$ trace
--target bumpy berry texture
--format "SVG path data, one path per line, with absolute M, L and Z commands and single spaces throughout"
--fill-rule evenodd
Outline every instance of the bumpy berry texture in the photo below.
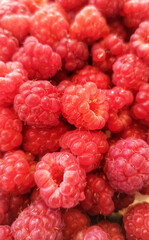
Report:
M 64 80 L 60 82 L 57 86 L 58 96 L 61 97 L 63 96 L 65 89 L 69 86 L 70 86 L 74 85 L 72 81 L 68 80 Z
M 0 239 L 3 240 L 13 240 L 13 238 L 10 226 L 6 225 L 2 225 L 4 226 L 0 226 Z
M 85 0 L 70 0 L 72 1 L 68 0 L 56 0 L 56 2 L 60 3 L 60 4 L 63 8 L 67 10 L 71 10 L 81 7 L 89 1 Z
M 43 7 L 48 3 L 47 0 L 19 0 L 24 4 L 25 4 L 30 11 L 31 13 L 35 13 L 36 11 L 40 9 L 40 7 Z
M 144 185 L 148 183 L 149 179 L 149 165 L 148 167 L 149 159 L 149 147 L 147 143 L 141 139 L 129 138 L 125 139 L 123 139 L 118 141 L 113 145 L 110 148 L 107 155 L 106 160 L 105 167 L 104 169 L 111 186 L 117 191 L 123 192 L 127 194 L 133 194 L 137 191 L 141 189 Z
M 70 36 L 79 40 L 83 40 L 90 44 L 95 41 L 103 37 L 108 34 L 109 30 L 108 26 L 105 19 L 95 6 L 86 6 L 76 15 L 70 27 Z
M 80 69 L 86 65 L 89 57 L 89 53 L 87 45 L 83 42 L 82 41 L 78 41 L 75 39 L 67 38 L 63 38 L 58 42 L 54 44 L 53 48 L 61 57 L 63 61 L 64 70 L 65 69 L 69 71 L 73 71 L 77 69 Z
M 127 213 L 125 214 L 123 219 L 125 231 L 126 231 L 126 235 L 128 240 L 145 240 L 149 239 L 148 219 L 149 217 L 149 205 L 147 202 L 143 202 L 138 204 L 137 204 L 129 208 L 128 209 Z
M 75 84 L 79 84 L 83 85 L 87 83 L 88 82 L 94 82 L 100 90 L 101 89 L 107 89 L 109 85 L 110 81 L 109 77 L 98 69 L 99 68 L 92 66 L 88 65 L 86 66 L 75 74 L 72 79 L 72 82 Z
M 9 62 L 5 63 L 1 61 L 0 62 L 0 105 L 3 106 L 8 106 L 13 104 L 14 98 L 16 95 L 17 93 L 18 95 L 20 85 L 24 82 L 27 81 L 27 74 L 23 67 L 21 63 L 17 62 Z
M 132 122 L 132 124 L 127 127 L 121 134 L 121 137 L 125 139 L 129 137 L 144 139 L 142 140 L 146 141 L 147 139 L 147 131 L 146 127 L 141 124 L 142 123 Z M 149 142 L 148 143 L 149 145 Z
M 77 157 L 77 161 L 78 160 L 81 167 L 87 172 L 89 172 L 98 167 L 102 159 L 104 153 L 108 151 L 108 143 L 106 139 L 106 135 L 102 132 L 100 131 L 92 132 L 80 130 L 77 129 L 73 131 L 69 131 L 63 135 L 60 139 L 60 145 L 62 149 L 62 151 L 66 151 L 70 152 Z
M 100 240 L 110 240 L 107 234 L 100 227 L 95 225 L 96 226 L 92 226 L 87 229 L 88 230 L 84 229 L 80 231 L 76 234 L 74 236 L 73 240 L 95 240 L 93 239 Z
M 98 175 L 96 174 L 88 174 L 87 179 L 86 177 L 87 184 L 85 190 L 85 200 L 82 202 L 81 203 L 82 208 L 90 215 L 94 216 L 95 215 L 101 214 L 105 216 L 110 215 L 114 210 L 114 203 L 112 199 L 114 192 L 112 188 L 110 186 L 107 180 L 104 175 L 102 173 Z
M 0 107 L 0 150 L 3 152 L 12 150 L 19 147 L 21 145 L 22 141 L 22 123 L 18 118 L 15 112 L 10 108 L 6 108 Z
M 29 192 L 31 188 L 35 185 L 34 179 L 34 175 L 36 163 L 34 159 L 33 155 L 24 152 L 20 150 L 16 151 L 5 153 L 2 159 L 0 159 L 0 191 L 5 192 L 3 193 L 22 194 Z
M 24 68 L 28 73 L 29 80 L 30 79 L 47 79 L 53 77 L 56 73 L 57 71 L 61 69 L 61 58 L 58 54 L 54 52 L 50 46 L 39 43 L 37 39 L 34 37 L 32 37 L 31 36 L 25 39 L 22 49 L 21 47 L 18 52 L 13 56 L 13 60 L 16 61 L 21 62 Z
M 78 209 L 72 209 L 66 210 L 62 216 L 63 218 L 64 223 L 63 232 L 63 239 L 65 240 L 69 240 L 74 238 L 72 237 L 76 234 L 75 233 L 85 228 L 88 228 L 90 225 L 90 220 L 88 216 L 84 213 L 82 212 Z
M 149 70 L 148 66 L 145 65 L 138 57 L 133 54 L 127 54 L 120 57 L 119 57 L 113 65 L 113 83 L 117 86 L 119 86 L 127 89 L 138 90 L 141 84 L 148 82 Z
M 57 92 L 56 87 L 51 84 L 50 82 L 46 81 L 27 81 L 26 83 L 22 84 L 19 90 L 19 94 L 15 96 L 14 104 L 14 108 L 18 115 L 20 119 L 20 120 L 24 121 L 29 125 L 33 125 L 39 127 L 55 126 L 59 124 L 60 106 L 60 104 Z
M 114 19 L 114 20 L 109 22 L 110 32 L 121 38 L 121 39 L 126 40 L 128 39 L 128 32 L 123 23 L 121 20 L 122 19 Z
M 61 99 L 61 109 L 63 116 L 67 119 L 70 124 L 74 124 L 77 128 L 84 127 L 87 129 L 92 130 L 100 129 L 104 127 L 108 119 L 108 115 L 109 105 L 106 99 L 106 95 L 103 90 L 99 90 L 96 85 L 97 84 L 89 82 L 84 85 L 83 86 L 78 84 L 78 85 L 67 87 Z
M 7 194 L 3 194 L 5 193 L 0 192 L 0 225 L 5 224 L 3 225 L 8 224 L 7 221 L 7 214 L 9 210 L 10 196 Z
M 85 172 L 79 165 L 76 158 L 71 154 L 66 152 L 60 153 L 56 153 L 52 152 L 54 153 L 49 153 L 45 155 L 37 165 L 35 175 L 35 180 L 37 185 L 40 189 L 40 194 L 43 199 L 49 207 L 56 208 L 61 207 L 66 208 L 70 208 L 75 206 L 81 201 L 85 199 L 84 190 L 86 183 L 86 176 Z
M 35 155 L 43 155 L 49 152 L 53 152 L 58 151 L 60 147 L 59 140 L 62 135 L 66 132 L 67 132 L 68 128 L 65 124 L 61 122 L 58 126 L 50 128 L 40 129 L 35 127 L 25 126 L 23 133 L 23 147 L 25 151 L 30 152 Z
M 126 208 L 131 204 L 133 203 L 135 199 L 135 195 L 130 195 L 123 193 L 115 192 L 113 198 L 114 203 L 115 207 L 115 210 L 118 211 L 124 208 Z
M 120 225 L 116 223 L 112 223 L 106 220 L 102 220 L 104 221 L 100 221 L 98 224 L 99 227 L 105 232 L 106 232 L 110 240 L 125 240 L 125 239 L 122 229 Z
M 46 240 L 50 239 L 51 240 L 61 240 L 63 239 L 62 234 L 62 223 L 60 211 L 58 209 L 56 210 L 48 208 L 44 202 L 40 200 L 33 203 L 28 207 L 22 211 L 18 217 L 13 223 L 11 227 L 12 233 L 15 240 L 21 240 L 19 239 L 25 240 L 29 238 L 33 240 L 37 239 Z
M 149 122 L 149 84 L 142 84 L 136 96 L 136 103 L 133 105 L 132 110 L 133 114 L 136 119 L 140 119 L 145 120 L 148 124 Z
M 59 5 L 53 4 L 49 4 L 51 5 L 44 7 L 46 8 L 42 8 L 38 11 L 32 16 L 30 26 L 30 31 L 31 35 L 36 37 L 41 43 L 48 44 L 51 46 L 57 41 L 61 40 L 61 39 L 66 37 L 69 29 L 69 24 L 65 15 L 66 15 L 63 9 L 61 9 Z

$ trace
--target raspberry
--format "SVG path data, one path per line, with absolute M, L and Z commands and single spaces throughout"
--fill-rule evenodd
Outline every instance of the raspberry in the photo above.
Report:
M 66 132 L 67 132 L 68 128 L 65 124 L 61 122 L 58 126 L 50 128 L 40 129 L 35 127 L 25 126 L 23 134 L 23 147 L 25 151 L 30 152 L 35 155 L 43 155 L 49 152 L 53 152 L 58 150 L 60 148 L 59 141 L 60 137 Z
M 89 0 L 90 5 L 91 4 L 93 4 L 100 10 L 98 11 L 102 11 L 100 12 L 107 17 L 111 17 L 113 18 L 120 14 L 120 12 L 121 12 L 124 0 Z
M 36 162 L 35 163 L 33 155 L 24 152 L 20 150 L 16 151 L 10 152 L 4 154 L 4 156 L 0 161 L 0 191 L 4 192 L 5 193 L 22 194 L 26 193 L 35 185 L 34 180 L 34 174 Z
M 35 186 L 30 196 L 30 198 L 31 202 L 32 202 L 36 201 L 41 200 L 40 191 L 40 189 L 36 186 Z
M 114 192 L 110 186 L 107 180 L 104 175 L 104 174 L 100 173 L 102 174 L 88 174 L 88 175 L 86 179 L 87 183 L 85 190 L 85 200 L 81 202 L 81 205 L 84 210 L 90 215 L 94 216 L 95 215 L 101 214 L 105 216 L 110 215 L 114 210 L 114 203 L 112 199 Z
M 114 204 L 115 206 L 115 210 L 118 211 L 124 208 L 127 208 L 130 204 L 134 202 L 135 198 L 135 195 L 128 195 L 124 193 L 115 192 L 113 198 Z
M 126 29 L 123 23 L 120 19 L 117 19 L 113 21 L 111 23 L 111 20 L 109 24 L 110 30 L 110 32 L 116 35 L 122 39 L 125 40 L 128 38 L 128 29 Z
M 8 221 L 7 220 L 7 216 L 6 216 L 9 210 L 10 196 L 2 193 L 1 191 L 0 194 L 0 225 L 4 224 L 8 224 L 4 222 Z
M 90 220 L 88 216 L 79 210 L 77 209 L 68 209 L 63 215 L 64 224 L 63 231 L 63 238 L 64 240 L 68 240 L 72 239 L 74 234 L 79 231 L 90 226 Z
M 66 18 L 64 10 L 60 8 L 60 6 L 55 4 L 51 4 L 43 8 L 42 8 L 33 15 L 31 19 L 30 27 L 30 31 L 31 35 L 35 36 L 40 42 L 44 44 L 49 44 L 51 47 L 57 41 L 61 40 L 61 39 L 66 37 L 68 32 L 69 26 L 69 24 Z
M 127 239 L 130 240 L 145 240 L 149 239 L 148 219 L 149 217 L 149 204 L 146 202 L 141 202 L 143 203 L 139 203 L 129 208 L 123 219 L 125 231 L 126 231 Z
M 27 6 L 22 2 L 21 1 L 23 0 L 12 0 L 14 1 L 8 0 L 1 0 L 0 5 L 1 9 L 0 14 L 0 19 L 3 19 L 1 18 L 7 15 L 11 15 L 15 14 L 20 15 L 18 14 L 29 15 L 30 13 L 30 12 Z
M 112 145 L 110 148 L 106 158 L 105 168 L 104 169 L 108 179 L 112 187 L 117 191 L 123 192 L 130 195 L 141 189 L 144 185 L 148 183 L 149 179 L 149 169 L 148 165 L 149 159 L 149 147 L 147 143 L 141 139 L 129 138 L 121 140 L 120 140 L 115 143 L 117 144 Z
M 6 62 L 10 60 L 11 60 L 12 55 L 17 51 L 18 45 L 18 41 L 15 37 L 14 38 L 10 32 L 4 29 L 0 28 L 0 61 Z
M 49 207 L 56 208 L 61 207 L 66 208 L 70 208 L 75 206 L 86 197 L 84 195 L 84 190 L 86 183 L 85 184 L 86 177 L 85 172 L 79 165 L 76 159 L 72 154 L 66 152 L 60 153 L 58 153 L 46 154 L 37 165 L 35 175 L 35 180 L 37 185 L 40 189 L 40 194 L 41 196 Z
M 110 82 L 108 75 L 107 75 L 102 72 L 96 67 L 88 65 L 86 66 L 75 74 L 72 79 L 72 82 L 76 84 L 80 84 L 83 85 L 87 83 L 88 82 L 94 82 L 97 86 L 97 88 L 102 89 L 107 89 Z
M 132 124 L 128 126 L 125 130 L 125 131 L 122 132 L 121 137 L 125 139 L 129 137 L 138 138 L 143 139 L 145 142 L 147 138 L 146 130 L 147 131 L 145 127 L 146 126 L 141 125 L 140 123 L 132 122 Z
M 63 60 L 63 65 L 65 70 L 71 71 L 82 68 L 83 67 L 87 64 L 87 61 L 89 57 L 89 53 L 87 45 L 83 42 L 79 41 L 75 39 L 67 38 L 63 38 L 58 42 L 54 44 L 53 49 L 60 55 Z
M 27 76 L 26 72 L 23 68 L 22 64 L 18 62 L 9 62 L 5 63 L 1 61 L 0 62 L 0 105 L 4 106 L 8 106 L 12 104 L 13 104 L 14 98 L 16 95 L 17 93 L 18 95 L 20 85 L 27 80 Z
M 79 40 L 83 40 L 90 44 L 95 41 L 108 34 L 109 30 L 105 19 L 101 14 L 96 7 L 92 6 L 86 6 L 79 12 L 77 14 L 75 17 L 75 18 L 70 27 L 70 36 Z
M 21 62 L 24 67 L 28 73 L 29 80 L 30 79 L 48 79 L 49 77 L 53 77 L 56 73 L 61 67 L 61 58 L 58 53 L 53 52 L 52 48 L 50 46 L 39 43 L 37 39 L 34 37 L 27 37 L 25 41 L 22 48 L 20 48 L 18 52 L 13 56 L 13 60 L 16 61 Z
M 62 97 L 66 88 L 69 86 L 75 85 L 69 80 L 64 80 L 62 81 L 57 85 L 57 89 L 59 97 Z
M 0 226 L 0 239 L 3 240 L 13 240 L 13 239 L 10 226 L 4 225 L 5 226 Z
M 18 0 L 21 2 L 26 5 L 28 9 L 29 9 L 31 13 L 35 13 L 36 11 L 40 9 L 40 7 L 44 7 L 45 4 L 47 4 L 47 0 Z
M 66 132 L 60 139 L 60 147 L 61 145 L 63 151 L 69 151 L 74 155 L 76 156 L 78 161 L 79 161 L 80 166 L 87 172 L 89 172 L 98 167 L 102 159 L 103 153 L 107 152 L 108 148 L 108 143 L 106 140 L 106 135 L 102 132 L 101 131 L 97 132 L 92 132 L 80 130 L 76 129 L 77 130 Z
M 46 81 L 27 81 L 27 82 L 21 85 L 20 90 L 18 95 L 16 95 L 14 102 L 14 108 L 18 115 L 21 120 L 26 122 L 29 125 L 34 125 L 38 127 L 40 127 L 55 126 L 59 124 L 60 106 L 59 99 L 57 93 L 56 87 L 53 86 L 50 82 Z
M 108 119 L 108 115 L 109 105 L 106 99 L 106 96 L 103 90 L 101 90 L 97 89 L 97 87 L 95 83 L 93 83 L 89 82 L 82 86 L 78 85 L 67 87 L 61 99 L 61 103 L 62 107 L 61 108 L 63 116 L 67 119 L 70 124 L 74 124 L 77 128 L 84 127 L 87 129 L 92 130 L 100 129 L 104 127 L 106 122 Z
M 106 233 L 98 226 L 94 225 L 96 226 L 92 226 L 87 229 L 88 230 L 84 229 L 80 231 L 76 234 L 75 235 L 73 239 L 74 240 L 89 240 L 93 239 L 100 240 L 110 240 Z
M 133 114 L 136 119 L 142 119 L 149 123 L 149 84 L 142 84 L 136 96 L 136 102 L 132 108 L 132 110 Z
M 17 117 L 17 116 L 12 109 L 0 107 L 0 150 L 3 151 L 7 151 L 12 150 L 20 146 L 22 142 L 22 133 L 21 135 L 22 127 L 22 123 Z
M 106 220 L 102 220 L 104 221 L 100 221 L 98 224 L 99 227 L 105 232 L 106 232 L 110 240 L 125 240 L 125 237 L 124 237 L 122 229 L 120 225 L 116 223 L 112 223 Z
M 85 0 L 70 0 L 72 1 L 68 0 L 56 0 L 56 2 L 60 3 L 63 8 L 67 10 L 72 10 L 76 8 L 78 8 L 87 3 L 89 1 Z
M 54 240 L 61 240 L 63 239 L 62 234 L 62 224 L 60 211 L 58 209 L 56 210 L 48 208 L 43 201 L 37 201 L 33 203 L 28 207 L 21 212 L 19 216 L 13 223 L 11 227 L 12 233 L 15 240 L 26 240 L 27 238 L 34 239 L 49 240 L 47 239 Z
M 148 66 L 144 65 L 144 64 L 138 57 L 133 54 L 127 54 L 120 57 L 119 57 L 115 63 L 113 65 L 113 83 L 118 86 L 129 89 L 138 90 L 141 84 L 147 82 L 148 80 L 149 73 L 149 69 Z

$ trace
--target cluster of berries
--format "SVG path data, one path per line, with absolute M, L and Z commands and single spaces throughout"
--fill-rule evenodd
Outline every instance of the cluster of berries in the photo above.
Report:
M 145 240 L 149 240 L 149 115 L 149 0 L 24 0 L 0 0 L 0 7 L 0 240 Z

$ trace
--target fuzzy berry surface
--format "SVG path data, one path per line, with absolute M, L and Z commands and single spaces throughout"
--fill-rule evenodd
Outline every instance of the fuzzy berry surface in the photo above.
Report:
M 95 240 L 93 239 L 100 240 L 110 240 L 107 234 L 100 227 L 96 225 L 89 227 L 88 229 L 84 229 L 80 231 L 76 234 L 75 235 L 73 239 L 74 240 Z
M 35 181 L 37 185 L 40 189 L 40 194 L 42 198 L 49 207 L 56 208 L 62 207 L 65 208 L 70 208 L 75 206 L 81 201 L 85 199 L 84 191 L 86 184 L 86 175 L 84 170 L 80 166 L 76 158 L 72 154 L 65 152 L 59 152 L 57 153 L 55 152 L 44 155 L 40 162 L 37 164 L 35 173 L 34 178 L 35 176 Z
M 11 227 L 12 233 L 15 240 L 25 240 L 29 238 L 33 240 L 39 239 L 44 240 L 61 240 L 63 239 L 62 234 L 62 223 L 61 214 L 59 210 L 57 208 L 56 210 L 48 208 L 45 203 L 41 200 L 33 203 L 28 207 L 22 211 L 18 217 L 13 223 Z
M 61 152 L 62 151 L 66 151 L 70 152 L 77 157 L 77 161 L 78 160 L 81 167 L 87 172 L 89 172 L 95 169 L 99 166 L 103 156 L 103 153 L 106 153 L 108 150 L 108 143 L 106 137 L 106 136 L 103 132 L 99 131 L 90 132 L 86 130 L 81 130 L 75 129 L 77 130 L 66 132 L 60 139 Z
M 7 194 L 9 193 L 16 194 L 24 194 L 30 191 L 30 190 L 35 184 L 34 179 L 34 175 L 36 163 L 34 160 L 34 156 L 29 153 L 25 153 L 21 150 L 16 150 L 18 151 L 14 151 L 5 153 L 2 159 L 0 159 L 0 191 L 1 191 Z
M 74 86 L 67 87 L 64 92 L 63 96 L 61 98 L 61 109 L 63 116 L 67 119 L 70 124 L 74 124 L 77 128 L 84 127 L 89 130 L 95 130 L 100 129 L 104 127 L 108 119 L 108 115 L 109 105 L 106 99 L 106 95 L 104 91 L 105 90 L 100 89 L 100 91 L 97 87 L 95 83 L 89 82 L 84 85 L 83 86 L 78 84 Z
M 128 209 L 128 210 L 124 216 L 123 220 L 127 238 L 129 240 L 147 240 L 149 237 L 148 221 L 149 215 L 149 204 L 146 202 L 141 202 L 143 203 L 139 203 L 129 208 Z
M 22 132 L 21 134 L 23 125 L 22 123 L 18 118 L 16 114 L 13 109 L 9 108 L 0 107 L 0 150 L 3 152 L 9 151 L 19 147 L 21 144 L 23 139 Z
M 148 183 L 149 175 L 149 147 L 147 143 L 143 140 L 141 139 L 130 138 L 119 140 L 116 143 L 111 146 L 108 152 L 104 169 L 105 172 L 112 188 L 116 190 L 117 191 L 132 195 L 133 194 L 137 191 L 141 189 L 144 185 Z
M 3 240 L 12 240 L 15 238 L 13 238 L 10 226 L 6 225 L 1 225 L 0 228 L 0 239 Z
M 15 96 L 14 104 L 14 108 L 18 115 L 20 119 L 20 120 L 24 121 L 29 125 L 33 125 L 37 127 L 48 127 L 55 126 L 59 124 L 60 106 L 60 104 L 58 96 L 56 87 L 52 85 L 49 81 L 27 81 L 26 83 L 22 84 L 19 90 L 19 94 Z
M 64 9 L 69 10 L 74 10 L 74 9 L 82 7 L 85 3 L 86 5 L 88 1 L 86 0 L 70 0 L 72 1 L 68 0 L 56 0 L 56 2 L 60 4 Z

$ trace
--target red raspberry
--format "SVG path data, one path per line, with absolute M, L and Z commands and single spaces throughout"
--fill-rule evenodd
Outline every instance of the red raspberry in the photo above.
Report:
M 116 223 L 112 223 L 106 220 L 102 220 L 104 221 L 100 221 L 98 224 L 99 227 L 105 232 L 106 232 L 110 240 L 125 240 L 125 238 L 123 234 L 123 231 L 120 225 Z
M 15 37 L 14 38 L 10 32 L 4 29 L 0 28 L 0 61 L 6 62 L 10 60 L 11 60 L 12 55 L 15 53 L 18 47 L 18 41 Z
M 60 8 L 60 6 L 55 4 L 51 4 L 49 5 L 48 5 L 44 8 L 42 8 L 33 15 L 31 19 L 30 28 L 31 35 L 35 36 L 40 42 L 44 44 L 48 44 L 52 46 L 57 41 L 61 40 L 61 39 L 66 37 L 68 32 L 69 26 L 69 24 L 66 18 L 64 10 Z
M 16 151 L 10 152 L 4 154 L 4 156 L 0 161 L 0 191 L 4 192 L 5 193 L 22 194 L 26 193 L 35 185 L 34 180 L 34 174 L 36 162 L 35 163 L 33 155 L 24 152 L 20 150 Z
M 142 119 L 149 123 L 149 84 L 142 84 L 136 96 L 136 102 L 132 108 L 132 110 L 133 114 L 136 119 Z
M 115 63 L 113 65 L 113 83 L 118 86 L 129 89 L 138 90 L 141 84 L 147 82 L 148 80 L 149 73 L 149 69 L 138 57 L 133 54 L 127 54 L 120 57 L 119 57 Z
M 91 4 L 94 4 L 102 13 L 104 15 L 107 17 L 111 17 L 113 18 L 120 14 L 120 13 L 122 9 L 124 0 L 89 0 L 90 5 Z
M 53 77 L 56 73 L 61 67 L 61 58 L 58 54 L 54 52 L 50 46 L 39 43 L 37 39 L 34 37 L 27 37 L 25 41 L 22 48 L 20 48 L 18 52 L 13 56 L 13 60 L 16 61 L 21 62 L 24 67 L 28 73 L 29 80 L 30 79 L 48 79 L 49 77 Z
M 36 11 L 40 9 L 40 7 L 44 7 L 45 4 L 47 4 L 47 0 L 18 0 L 21 2 L 26 5 L 28 9 L 29 9 L 31 13 L 35 13 Z
M 30 13 L 29 9 L 28 8 L 23 2 L 22 0 L 12 0 L 14 1 L 8 0 L 1 0 L 0 5 L 1 9 L 0 14 L 0 20 L 3 16 L 17 14 L 17 15 L 21 14 L 25 15 L 29 15 Z
M 72 239 L 74 234 L 81 230 L 90 226 L 90 220 L 88 216 L 84 213 L 77 209 L 72 209 L 74 208 L 67 210 L 66 211 L 63 215 L 64 226 L 63 229 L 63 238 L 64 240 L 68 240 Z
M 97 89 L 97 87 L 95 83 L 93 83 L 89 82 L 82 86 L 78 85 L 67 87 L 61 99 L 61 103 L 62 107 L 61 108 L 63 116 L 67 119 L 70 124 L 74 124 L 77 128 L 84 127 L 87 129 L 92 130 L 100 129 L 104 127 L 106 122 L 108 119 L 108 115 L 109 105 L 106 99 L 106 95 L 103 90 L 101 90 Z
M 84 229 L 80 231 L 76 234 L 74 236 L 73 240 L 90 240 L 94 239 L 99 240 L 110 240 L 106 233 L 98 226 L 95 225 L 90 227 L 86 230 L 87 229 Z
M 144 185 L 148 183 L 149 179 L 149 169 L 148 165 L 149 159 L 149 147 L 147 143 L 141 139 L 129 138 L 121 140 L 120 140 L 115 143 L 117 144 L 112 145 L 110 148 L 106 158 L 105 168 L 104 169 L 112 187 L 116 190 L 130 195 L 141 189 Z
M 0 239 L 3 240 L 12 240 L 15 238 L 13 238 L 10 226 L 6 225 L 2 226 L 0 226 Z
M 141 123 L 132 122 L 132 124 L 130 125 L 122 132 L 121 137 L 125 139 L 129 137 L 137 138 L 144 139 L 142 140 L 146 141 L 147 137 L 146 131 L 148 130 L 144 127 L 146 126 L 141 125 Z
M 135 195 L 128 195 L 124 193 L 115 192 L 113 198 L 114 203 L 115 207 L 115 210 L 118 211 L 124 208 L 126 208 L 131 204 L 133 203 L 135 199 Z
M 41 196 L 49 207 L 56 208 L 61 207 L 66 208 L 70 208 L 75 206 L 81 201 L 85 199 L 84 193 L 84 189 L 86 184 L 85 182 L 86 178 L 85 171 L 81 168 L 80 168 L 79 164 L 76 159 L 72 154 L 65 152 L 58 153 L 46 154 L 37 165 L 35 175 L 35 180 L 37 185 L 40 189 L 40 194 Z
M 109 25 L 110 29 L 110 32 L 116 35 L 122 39 L 125 40 L 128 38 L 128 29 L 126 29 L 123 23 L 120 19 L 117 19 L 113 21 L 110 21 Z
M 22 123 L 18 118 L 14 111 L 12 109 L 0 107 L 0 150 L 3 151 L 9 151 L 14 149 L 20 146 L 22 142 L 22 133 L 21 135 L 22 127 Z
M 147 202 L 144 202 L 137 204 L 129 208 L 123 219 L 125 231 L 126 231 L 127 239 L 130 240 L 145 240 L 149 239 L 148 219 L 149 217 L 149 205 Z
M 148 20 L 149 18 L 149 0 L 125 0 L 124 3 L 123 8 L 123 12 L 122 14 L 124 17 L 125 22 L 126 26 L 131 27 L 138 27 L 139 24 L 145 20 Z
M 85 200 L 81 202 L 81 205 L 84 210 L 90 215 L 94 216 L 95 215 L 101 214 L 105 216 L 110 215 L 114 210 L 114 203 L 112 199 L 114 192 L 110 186 L 107 180 L 104 175 L 102 173 L 98 175 L 96 174 L 88 174 L 87 179 L 87 185 L 85 189 Z
M 147 142 L 149 145 L 149 131 L 148 129 L 147 136 Z
M 25 151 L 30 152 L 35 155 L 43 155 L 49 152 L 53 152 L 57 151 L 60 147 L 59 140 L 62 135 L 66 132 L 67 132 L 68 128 L 65 124 L 61 122 L 58 126 L 50 128 L 41 129 L 33 127 L 27 126 L 25 126 L 23 134 L 23 147 Z
M 48 208 L 44 202 L 42 201 L 37 201 L 33 203 L 28 207 L 21 212 L 19 216 L 13 223 L 11 227 L 12 233 L 15 240 L 27 240 L 27 238 L 33 239 L 48 240 L 48 239 L 53 240 L 61 240 L 63 239 L 62 234 L 62 223 L 60 211 L 58 209 L 56 210 Z
M 57 85 L 57 89 L 59 97 L 62 97 L 66 88 L 69 86 L 75 85 L 69 80 L 64 80 L 62 81 Z
M 36 201 L 41 200 L 40 191 L 40 189 L 36 186 L 35 186 L 30 196 L 30 198 L 31 202 L 32 202 Z
M 7 224 L 7 214 L 9 210 L 10 197 L 7 193 L 7 195 L 1 192 L 0 193 L 0 225 L 5 224 Z
M 65 70 L 71 71 L 82 68 L 83 67 L 87 64 L 87 61 L 89 57 L 89 52 L 86 43 L 79 41 L 75 39 L 67 38 L 63 38 L 58 42 L 54 44 L 53 49 L 60 55 L 63 60 L 63 65 Z
M 108 75 L 107 75 L 102 72 L 96 67 L 88 65 L 86 66 L 75 74 L 72 79 L 72 82 L 76 84 L 80 84 L 83 85 L 87 83 L 88 82 L 94 82 L 97 86 L 97 88 L 102 89 L 107 89 L 110 82 Z
M 38 127 L 40 127 L 55 126 L 59 124 L 60 106 L 60 104 L 56 88 L 50 82 L 46 81 L 27 81 L 27 82 L 21 85 L 20 90 L 18 95 L 16 95 L 14 102 L 14 108 L 18 114 L 19 118 L 23 121 L 24 121 L 29 125 L 34 125 Z
M 85 4 L 87 4 L 88 0 L 70 0 L 72 1 L 68 0 L 56 0 L 56 2 L 60 3 L 63 8 L 67 10 L 72 10 L 76 8 L 78 8 L 84 5 Z
M 79 12 L 77 14 L 75 17 L 75 18 L 70 27 L 70 36 L 79 40 L 84 40 L 88 43 L 90 44 L 95 41 L 108 34 L 109 30 L 105 19 L 101 14 L 96 7 L 92 6 L 86 6 Z
M 8 106 L 12 104 L 13 104 L 14 98 L 16 95 L 17 93 L 18 95 L 20 85 L 27 80 L 27 76 L 26 72 L 23 68 L 22 64 L 18 62 L 9 62 L 5 63 L 1 61 L 0 62 L 0 105 L 4 106 Z
M 106 139 L 106 135 L 102 132 L 101 131 L 97 132 L 92 132 L 80 130 L 76 129 L 76 130 L 67 132 L 61 137 L 60 142 L 60 147 L 61 145 L 63 151 L 67 151 L 70 152 L 77 157 L 77 161 L 78 160 L 81 167 L 87 172 L 89 172 L 98 167 L 102 159 L 103 153 L 107 152 L 108 148 L 108 143 Z

